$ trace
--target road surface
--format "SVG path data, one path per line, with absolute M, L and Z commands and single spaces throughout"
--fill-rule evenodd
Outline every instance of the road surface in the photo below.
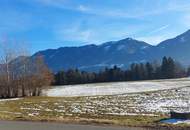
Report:
M 65 124 L 59 123 L 47 123 L 31 122 L 25 122 L 9 121 L 0 121 L 0 130 L 145 130 L 147 129 L 139 128 L 134 128 L 118 127 L 114 127 L 102 126 L 98 126 L 82 125 Z

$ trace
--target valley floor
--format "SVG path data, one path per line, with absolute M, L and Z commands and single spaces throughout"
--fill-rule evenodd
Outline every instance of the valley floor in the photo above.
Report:
M 99 83 L 85 84 L 77 85 L 73 85 L 57 86 L 53 86 L 53 88 L 46 90 L 43 91 L 43 95 L 47 96 L 60 97 L 65 97 L 84 96 L 88 96 L 107 95 L 117 95 L 133 93 L 146 92 L 162 90 L 177 88 L 185 87 L 190 85 L 190 78 L 183 78 L 179 79 L 174 79 L 156 80 L 136 81 L 121 82 L 117 82 Z
M 39 97 L 33 97 L 17 99 L 5 100 L 0 100 L 0 119 L 5 120 L 19 120 L 42 121 L 53 121 L 69 123 L 82 123 L 87 124 L 91 123 L 100 124 L 107 124 L 129 126 L 147 126 L 152 127 L 169 126 L 171 125 L 161 123 L 159 122 L 161 119 L 168 118 L 168 114 L 171 110 L 180 111 L 189 111 L 188 107 L 190 98 L 190 87 L 188 86 L 187 79 L 176 79 L 175 83 L 181 84 L 183 81 L 183 85 L 187 82 L 186 86 L 175 87 L 168 89 L 161 89 L 156 91 L 152 91 L 133 93 L 117 94 L 112 95 L 92 96 L 85 96 L 63 97 L 45 97 L 47 96 Z M 184 125 L 175 125 L 175 128 L 183 126 L 184 127 L 189 127 L 190 125 L 188 123 Z M 160 81 L 153 81 L 156 82 L 162 82 Z

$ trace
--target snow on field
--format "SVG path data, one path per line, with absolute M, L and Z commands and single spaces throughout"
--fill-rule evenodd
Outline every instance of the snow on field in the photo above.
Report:
M 157 116 L 164 115 L 168 116 L 171 111 L 188 112 L 190 111 L 189 107 L 190 95 L 190 86 L 186 85 L 188 86 L 184 87 L 179 86 L 179 88 L 168 89 L 156 91 L 139 93 L 132 93 L 113 95 L 90 96 L 74 97 L 66 97 L 50 98 L 46 97 L 30 98 L 23 98 L 23 100 L 15 101 L 0 102 L 0 114 L 9 114 L 18 116 L 24 114 L 30 117 L 35 117 L 46 116 L 54 118 L 64 118 L 64 116 L 75 116 L 79 117 L 79 116 L 83 117 L 87 115 L 98 116 L 102 115 L 125 116 L 133 116 L 137 115 L 148 116 Z M 15 102 L 18 109 L 11 109 L 11 107 Z M 166 81 L 151 81 L 156 83 L 161 82 L 169 82 L 168 80 Z M 173 81 L 181 84 L 182 79 L 178 80 Z M 188 79 L 184 79 L 183 86 L 185 83 Z M 180 123 L 179 121 L 175 123 Z M 5 106 L 8 105 L 9 107 Z M 138 82 L 133 82 L 136 83 Z M 6 112 L 5 110 L 6 107 Z
M 170 111 L 188 112 L 190 111 L 189 107 L 190 95 L 190 87 L 185 87 L 183 88 L 168 89 L 157 91 L 142 93 L 135 93 L 118 95 L 100 96 L 87 96 L 83 97 L 59 98 L 46 98 L 46 97 L 41 99 L 36 102 L 31 103 L 26 101 L 20 106 L 20 110 L 30 114 L 31 117 L 36 113 L 42 114 L 46 113 L 49 115 L 58 115 L 60 116 L 65 115 L 70 116 L 77 115 L 92 115 L 96 116 L 101 115 L 109 115 L 120 116 L 133 115 L 154 116 L 158 116 L 162 114 L 168 115 Z
M 0 102 L 10 101 L 19 100 L 22 98 L 11 98 L 9 99 L 0 99 Z
M 190 120 L 178 119 L 168 119 L 161 121 L 162 123 L 175 124 L 185 124 L 183 123 L 187 124 L 190 124 Z
M 50 96 L 55 96 L 59 97 L 64 96 L 64 97 L 81 96 L 87 96 L 106 95 L 114 95 L 132 93 L 142 92 L 153 91 L 162 90 L 175 88 L 179 88 L 187 86 L 190 86 L 190 78 L 182 78 L 182 79 L 162 80 L 145 81 L 131 82 L 122 82 L 102 83 L 91 84 L 77 85 L 73 85 L 57 86 L 51 89 L 43 91 L 43 95 Z

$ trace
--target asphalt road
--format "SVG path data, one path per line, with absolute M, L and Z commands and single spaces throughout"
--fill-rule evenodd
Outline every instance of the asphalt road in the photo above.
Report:
M 30 122 L 22 122 L 6 121 L 0 121 L 0 130 L 145 130 L 147 129 L 139 128 L 134 128 L 118 127 L 114 127 L 100 126 L 84 125 L 77 125 L 69 124 L 53 123 L 46 123 Z

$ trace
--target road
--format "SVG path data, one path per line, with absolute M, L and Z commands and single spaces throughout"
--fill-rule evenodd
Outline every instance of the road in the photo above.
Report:
M 82 125 L 65 124 L 59 123 L 46 123 L 30 122 L 24 122 L 8 121 L 0 121 L 0 130 L 145 130 L 147 129 L 139 128 L 133 128 L 115 127 L 99 126 Z

